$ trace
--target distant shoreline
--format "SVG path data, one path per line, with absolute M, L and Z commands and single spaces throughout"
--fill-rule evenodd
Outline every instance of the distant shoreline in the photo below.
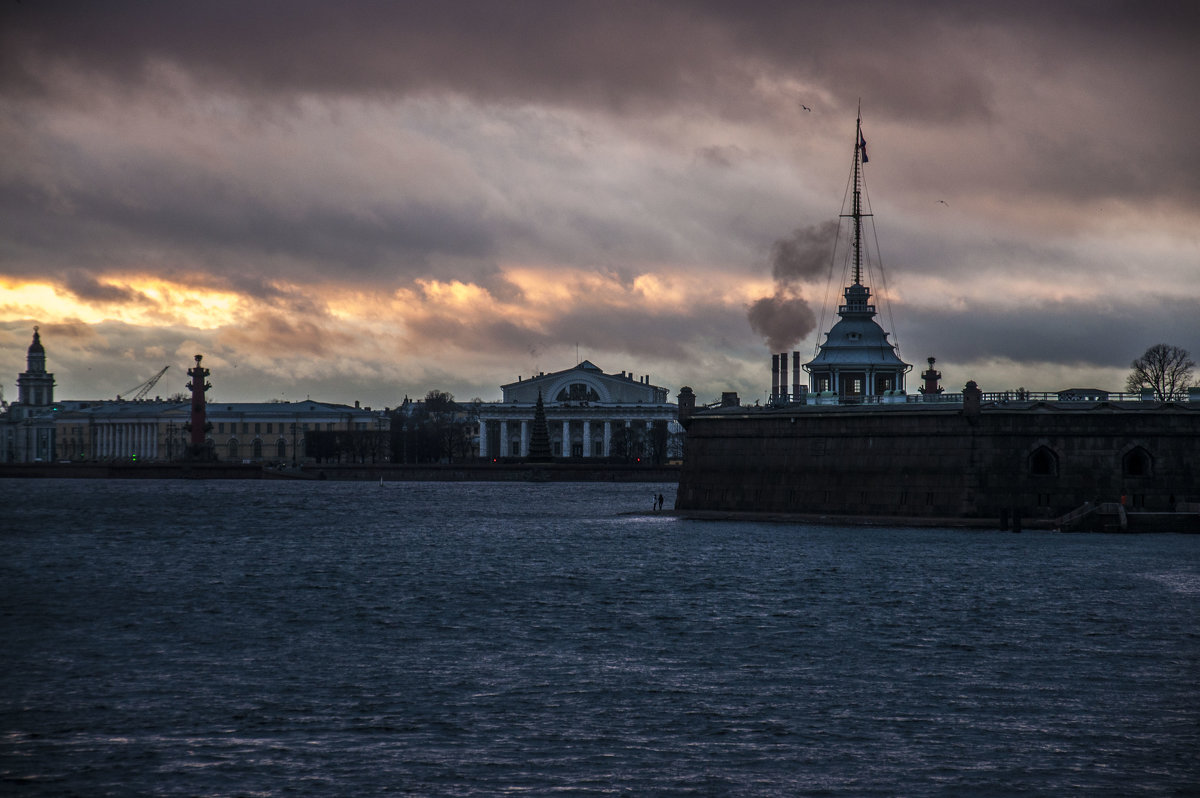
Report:
M 42 463 L 0 464 L 0 478 L 179 479 L 250 479 L 360 481 L 570 482 L 625 482 L 670 483 L 679 482 L 679 465 L 652 466 L 648 465 L 557 463 L 481 463 L 413 465 L 393 464 L 311 464 L 299 467 L 276 468 L 259 464 L 225 463 L 123 463 Z

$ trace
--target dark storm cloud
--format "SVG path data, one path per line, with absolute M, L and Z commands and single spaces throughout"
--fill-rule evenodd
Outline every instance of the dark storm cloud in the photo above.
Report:
M 1161 339 L 1190 350 L 1200 349 L 1200 310 L 1193 299 L 1156 297 L 1148 301 L 1030 301 L 1018 307 L 998 308 L 974 304 L 959 308 L 936 307 L 898 308 L 910 361 L 916 348 L 938 357 L 939 362 L 983 361 L 989 358 L 1004 359 L 1018 363 L 1125 368 L 1130 360 Z
M 578 344 L 585 351 L 623 354 L 639 360 L 674 360 L 684 363 L 699 349 L 717 346 L 724 348 L 745 338 L 745 323 L 736 308 L 722 302 L 699 300 L 683 308 L 657 308 L 649 313 L 644 305 L 625 305 L 609 301 L 602 291 L 595 291 L 589 301 L 573 305 L 568 313 L 542 320 L 499 317 L 487 314 L 466 314 L 444 310 L 405 320 L 405 327 L 414 339 L 429 341 L 431 346 L 456 348 L 474 355 L 484 354 L 512 358 L 519 363 L 527 353 L 562 353 Z M 695 322 L 697 315 L 705 320 L 702 325 Z
M 295 295 L 278 287 L 260 275 L 241 272 L 237 272 L 226 276 L 220 281 L 216 281 L 214 286 L 233 291 L 242 295 L 251 297 L 267 303 L 276 303 L 287 302 L 295 299 Z
M 272 357 L 301 358 L 326 356 L 334 353 L 351 351 L 357 341 L 352 336 L 340 331 L 326 319 L 306 317 L 302 315 L 274 312 L 259 314 L 251 324 L 241 324 L 224 331 L 216 340 L 221 345 L 236 350 Z
M 1190 2 L 1012 2 L 999 5 L 944 1 L 905 5 L 881 0 L 843 4 L 765 0 L 750 5 L 713 1 L 529 0 L 520 3 L 462 0 L 451 2 L 350 2 L 333 5 L 315 0 L 263 0 L 259 2 L 147 3 L 130 0 L 103 3 L 49 2 L 4 5 L 3 86 L 45 87 L 45 77 L 34 68 L 59 61 L 127 81 L 142 77 L 147 66 L 157 60 L 178 64 L 188 71 L 252 91 L 411 92 L 451 90 L 491 100 L 534 99 L 618 107 L 630 102 L 728 93 L 730 101 L 768 65 L 782 73 L 803 78 L 819 72 L 836 95 L 857 96 L 863 86 L 879 86 L 876 107 L 895 117 L 959 117 L 990 115 L 993 80 L 976 64 L 998 31 L 1031 47 L 1037 59 L 1042 42 L 1052 42 L 1058 56 L 1143 58 L 1149 44 L 1157 59 L 1190 52 L 1200 14 Z
M 432 347 L 458 348 L 476 355 L 481 353 L 493 355 L 523 352 L 533 348 L 541 349 L 550 341 L 549 337 L 532 324 L 497 317 L 467 315 L 445 312 L 439 312 L 406 320 L 405 326 L 410 335 L 417 340 L 429 341 Z
M 90 276 L 80 272 L 70 272 L 64 281 L 64 287 L 82 301 L 90 303 L 145 303 L 149 301 L 145 295 L 132 289 L 101 283 Z
M 549 328 L 551 340 L 562 342 L 579 342 L 586 350 L 601 350 L 624 354 L 642 362 L 654 359 L 666 359 L 685 362 L 692 354 L 722 335 L 744 335 L 744 327 L 735 309 L 721 304 L 704 302 L 692 305 L 684 309 L 656 309 L 651 313 L 640 307 L 613 309 L 601 307 L 583 307 L 569 315 L 555 320 Z M 697 324 L 696 318 L 704 319 L 703 323 Z
M 1195 204 L 1200 193 L 1200 150 L 1194 147 L 1200 95 L 1178 89 L 1200 80 L 1193 48 L 1200 12 L 1196 3 L 1085 2 L 980 4 L 955 2 L 893 3 L 758 2 L 751 5 L 683 0 L 650 3 L 546 0 L 508 4 L 478 0 L 438 3 L 217 2 L 205 3 L 5 3 L 0 30 L 0 85 L 7 93 L 67 91 L 61 69 L 110 78 L 127 87 L 153 80 L 156 64 L 172 64 L 203 86 L 243 94 L 268 103 L 287 103 L 308 95 L 378 97 L 461 95 L 488 103 L 529 102 L 649 115 L 692 106 L 725 118 L 758 120 L 790 135 L 806 135 L 797 124 L 800 102 L 816 108 L 803 122 L 845 115 L 862 96 L 872 123 L 892 123 L 920 135 L 921 130 L 963 131 L 941 154 L 948 165 L 1011 193 L 1102 198 L 1132 191 L 1143 197 L 1166 191 Z M 697 150 L 711 164 L 732 164 L 740 149 L 722 141 Z M 995 166 L 986 146 L 1019 148 L 1016 165 Z M 756 88 L 764 82 L 797 85 L 770 97 Z M 981 134 L 990 131 L 1005 137 L 989 143 Z
M 81 3 L 40 3 L 5 10 L 5 52 L 3 79 L 6 85 L 44 88 L 44 78 L 33 67 L 61 61 L 114 76 L 124 82 L 143 78 L 146 67 L 157 60 L 178 64 L 190 72 L 253 92 L 301 91 L 405 93 L 450 90 L 484 98 L 499 99 L 587 97 L 598 103 L 620 105 L 628 96 L 673 93 L 698 78 L 714 79 L 721 70 L 691 49 L 699 44 L 714 48 L 722 38 L 709 20 L 684 8 L 640 3 L 563 2 L 495 3 L 481 0 L 441 3 L 354 2 L 335 5 L 316 2 L 214 2 L 163 5 L 113 1 L 100 8 Z M 681 69 L 664 71 L 663 64 L 677 64 Z
M 485 255 L 492 249 L 493 232 L 468 197 L 441 208 L 413 197 L 368 214 L 323 200 L 318 191 L 301 207 L 284 207 L 255 195 L 254 179 L 228 180 L 205 172 L 198 163 L 144 163 L 129 169 L 118 184 L 103 180 L 87 183 L 65 180 L 51 188 L 17 179 L 0 188 L 0 232 L 11 251 L 48 255 L 82 266 L 96 260 L 109 267 L 142 268 L 150 264 L 130 260 L 138 251 L 169 249 L 178 253 L 175 260 L 190 260 L 242 282 L 248 260 L 258 269 L 268 268 L 265 258 L 290 258 L 292 277 L 318 278 L 325 267 L 364 273 L 424 273 L 432 256 L 470 258 Z M 307 263 L 316 273 L 297 274 Z

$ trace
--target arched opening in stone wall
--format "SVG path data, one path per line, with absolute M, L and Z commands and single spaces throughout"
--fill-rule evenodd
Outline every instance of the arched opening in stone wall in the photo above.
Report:
M 1029 458 L 1029 474 L 1036 476 L 1052 476 L 1057 475 L 1058 469 L 1058 458 L 1052 450 L 1045 446 L 1041 446 L 1032 452 Z
M 1139 446 L 1126 453 L 1123 458 L 1122 465 L 1124 476 L 1143 477 L 1151 476 L 1153 472 L 1153 463 L 1150 454 L 1143 448 Z

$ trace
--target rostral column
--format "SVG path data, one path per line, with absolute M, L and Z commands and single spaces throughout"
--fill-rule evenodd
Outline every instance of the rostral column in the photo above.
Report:
M 205 445 L 206 435 L 210 428 L 206 421 L 206 402 L 205 393 L 213 386 L 205 380 L 210 373 L 209 369 L 201 367 L 202 355 L 198 354 L 195 357 L 196 366 L 186 371 L 191 380 L 186 386 L 191 392 L 191 410 L 189 427 L 190 431 L 190 453 L 193 458 L 202 459 L 207 456 L 207 449 Z

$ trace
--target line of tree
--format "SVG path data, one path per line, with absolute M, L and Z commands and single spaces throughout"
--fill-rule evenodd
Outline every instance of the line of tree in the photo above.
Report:
M 676 459 L 681 456 L 681 445 L 671 437 L 668 423 L 664 420 L 655 420 L 648 429 L 640 424 L 627 427 L 618 424 L 613 430 L 609 443 L 610 461 L 633 463 L 634 462 L 646 462 L 661 465 L 672 459 Z M 680 452 L 675 452 L 676 447 Z
M 412 463 L 463 462 L 474 455 L 474 432 L 481 400 L 476 399 L 468 403 L 457 403 L 451 393 L 438 390 L 430 390 L 422 401 L 412 406 L 402 406 L 392 420 L 391 442 L 395 462 Z
M 455 402 L 453 395 L 445 391 L 430 390 L 421 402 L 404 402 L 390 417 L 390 430 L 370 430 L 310 431 L 305 434 L 305 452 L 319 462 L 341 463 L 358 463 L 394 462 L 414 464 L 453 463 L 468 460 L 474 455 L 474 433 L 480 399 L 467 403 Z
M 1151 347 L 1141 356 L 1131 362 L 1131 371 L 1127 378 L 1126 387 L 1131 392 L 1139 392 L 1144 388 L 1151 388 L 1159 401 L 1167 401 L 1177 396 L 1197 384 L 1192 381 L 1192 375 L 1196 364 L 1187 350 L 1177 346 L 1160 343 Z

